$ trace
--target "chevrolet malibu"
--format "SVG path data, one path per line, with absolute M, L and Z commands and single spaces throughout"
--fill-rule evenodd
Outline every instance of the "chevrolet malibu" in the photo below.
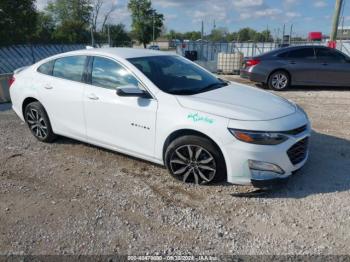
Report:
M 14 110 L 21 119 L 26 122 L 31 132 L 40 142 L 53 142 L 58 134 L 166 166 L 172 176 L 186 183 L 205 184 L 220 181 L 243 185 L 253 185 L 257 187 L 264 187 L 276 182 L 283 181 L 304 165 L 307 160 L 310 131 L 310 125 L 307 115 L 298 105 L 268 92 L 244 85 L 224 81 L 192 62 L 179 56 L 158 51 L 121 48 L 110 48 L 75 51 L 54 56 L 41 61 L 29 67 L 16 70 L 10 82 L 10 92 Z

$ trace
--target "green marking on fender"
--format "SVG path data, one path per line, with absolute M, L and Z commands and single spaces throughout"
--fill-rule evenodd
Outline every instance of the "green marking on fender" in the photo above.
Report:
M 196 123 L 197 122 L 204 122 L 209 124 L 213 124 L 214 123 L 214 119 L 208 118 L 210 117 L 200 115 L 197 113 L 191 113 L 189 114 L 188 114 L 187 118 L 191 120 Z

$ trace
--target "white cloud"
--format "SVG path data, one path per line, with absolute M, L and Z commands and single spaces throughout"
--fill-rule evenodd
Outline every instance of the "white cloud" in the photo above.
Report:
M 286 12 L 285 15 L 289 18 L 296 18 L 301 17 L 301 14 L 296 12 Z
M 327 6 L 327 2 L 323 0 L 318 0 L 314 2 L 314 7 L 318 8 L 322 8 Z
M 247 8 L 263 6 L 264 2 L 263 0 L 237 0 L 233 2 L 233 5 L 237 8 Z
M 298 3 L 300 1 L 298 0 L 284 0 L 284 4 L 289 5 L 294 5 Z
M 240 18 L 241 20 L 252 19 L 257 19 L 265 17 L 267 17 L 271 19 L 276 19 L 280 17 L 283 13 L 284 12 L 280 9 L 276 8 L 266 8 L 264 9 L 247 12 L 241 12 L 240 14 Z
M 285 10 L 289 10 L 294 7 L 294 6 L 299 5 L 301 0 L 283 0 L 282 5 L 283 6 Z

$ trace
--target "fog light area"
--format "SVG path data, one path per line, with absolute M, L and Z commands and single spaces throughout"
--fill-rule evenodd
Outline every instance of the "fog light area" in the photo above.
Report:
M 280 167 L 278 165 L 266 162 L 251 160 L 249 160 L 249 167 L 251 171 L 252 179 L 263 180 L 272 179 L 281 177 L 285 173 L 284 170 Z

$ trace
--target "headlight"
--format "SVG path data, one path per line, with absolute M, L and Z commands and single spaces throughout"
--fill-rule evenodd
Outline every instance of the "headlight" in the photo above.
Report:
M 275 145 L 280 144 L 287 140 L 288 136 L 279 133 L 273 132 L 263 132 L 249 131 L 243 130 L 229 129 L 230 132 L 239 140 L 247 143 L 263 145 Z

